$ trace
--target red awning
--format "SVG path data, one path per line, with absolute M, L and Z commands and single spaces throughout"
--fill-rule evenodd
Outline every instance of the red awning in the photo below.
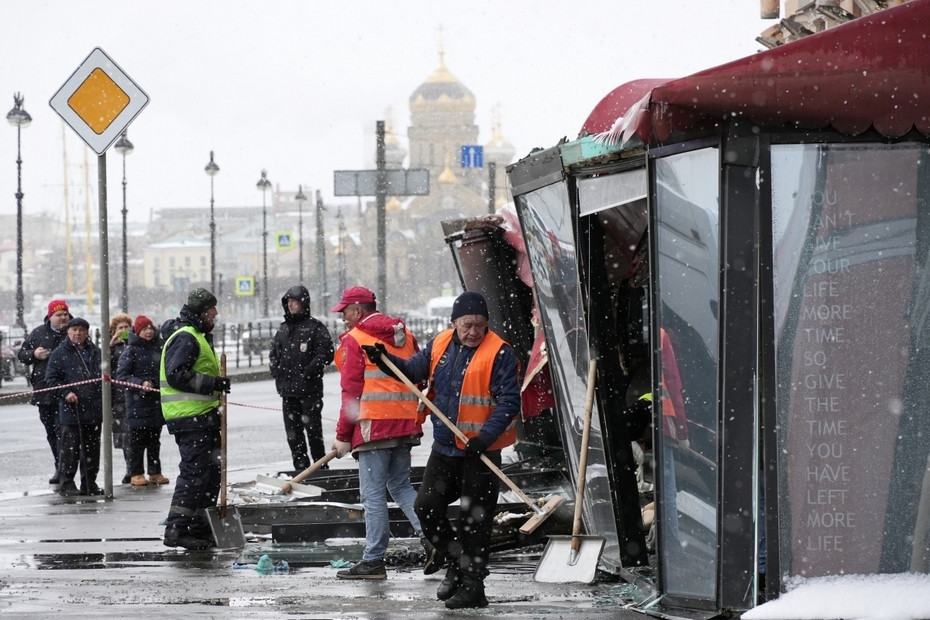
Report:
M 664 143 L 672 132 L 685 129 L 704 119 L 742 117 L 765 127 L 789 123 L 801 128 L 819 129 L 831 126 L 839 132 L 856 135 L 873 127 L 884 136 L 899 137 L 914 128 L 930 136 L 930 0 L 913 0 L 907 3 L 767 51 L 656 86 L 614 122 L 608 141 L 626 141 L 636 136 L 646 143 Z M 592 112 L 582 131 L 604 125 Z M 619 88 L 597 105 L 597 113 Z

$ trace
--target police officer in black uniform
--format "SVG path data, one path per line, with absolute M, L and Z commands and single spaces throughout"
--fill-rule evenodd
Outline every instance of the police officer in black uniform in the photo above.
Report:
M 333 341 L 326 327 L 318 320 L 310 315 L 310 294 L 302 284 L 290 288 L 282 298 L 281 302 L 284 310 L 284 320 L 274 337 L 270 354 L 270 371 L 275 380 L 277 392 L 282 397 L 284 426 L 295 470 L 300 471 L 310 466 L 309 455 L 315 462 L 325 455 L 321 415 L 323 404 L 323 374 L 325 367 L 333 361 L 334 351 Z

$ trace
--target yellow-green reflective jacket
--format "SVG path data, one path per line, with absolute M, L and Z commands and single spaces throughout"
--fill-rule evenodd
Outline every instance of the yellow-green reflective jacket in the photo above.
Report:
M 199 344 L 199 355 L 192 368 L 193 372 L 204 375 L 219 376 L 220 372 L 220 366 L 218 358 L 202 333 L 191 326 L 185 326 L 170 336 L 163 347 L 160 365 L 161 403 L 163 419 L 168 420 L 192 417 L 207 413 L 218 407 L 220 403 L 218 394 L 200 394 L 178 390 L 170 386 L 167 381 L 165 365 L 165 359 L 171 342 L 179 333 L 184 332 L 191 334 Z

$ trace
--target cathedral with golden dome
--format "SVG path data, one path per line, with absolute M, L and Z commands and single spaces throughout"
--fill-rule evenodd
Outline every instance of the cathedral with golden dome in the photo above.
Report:
M 461 167 L 461 147 L 479 144 L 479 128 L 475 120 L 476 97 L 445 65 L 444 52 L 440 49 L 438 66 L 409 97 L 410 124 L 407 130 L 409 154 L 399 143 L 390 123 L 386 124 L 385 161 L 387 168 L 401 168 L 407 158 L 407 169 L 428 169 L 430 180 L 430 195 L 408 198 L 389 197 L 386 207 L 387 237 L 388 312 L 423 307 L 428 299 L 459 290 L 460 284 L 451 253 L 445 242 L 441 222 L 448 220 L 477 217 L 489 213 L 489 162 L 496 165 L 494 192 L 496 209 L 510 200 L 505 168 L 514 158 L 514 147 L 502 137 L 499 119 L 495 118 L 491 141 L 484 146 L 484 168 Z M 374 249 L 376 217 L 373 209 L 365 209 L 363 238 L 373 242 L 358 250 Z

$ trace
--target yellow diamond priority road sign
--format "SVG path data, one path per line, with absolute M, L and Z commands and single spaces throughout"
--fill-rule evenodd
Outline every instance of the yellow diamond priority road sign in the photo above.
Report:
M 103 154 L 149 102 L 149 98 L 101 48 L 95 48 L 91 53 L 51 99 L 49 104 L 77 134 L 99 155 Z

